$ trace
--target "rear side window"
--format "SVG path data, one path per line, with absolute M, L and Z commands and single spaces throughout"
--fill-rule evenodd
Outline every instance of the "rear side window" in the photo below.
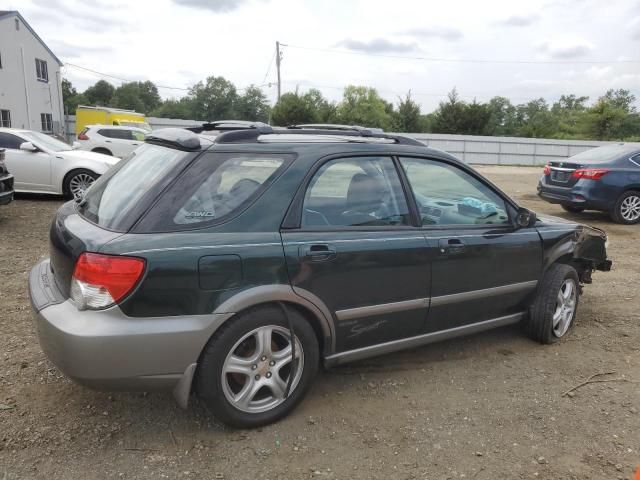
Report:
M 79 213 L 89 220 L 104 228 L 119 231 L 125 230 L 124 224 L 130 225 L 136 219 L 131 217 L 131 213 L 138 205 L 143 196 L 161 182 L 176 169 L 181 161 L 187 154 L 177 150 L 146 144 L 137 149 L 131 156 L 120 162 L 97 180 L 86 193 L 78 207 Z
M 140 223 L 139 231 L 170 231 L 199 228 L 222 221 L 246 207 L 264 191 L 292 159 L 291 155 L 279 155 L 244 153 L 210 153 L 202 156 L 175 182 Z

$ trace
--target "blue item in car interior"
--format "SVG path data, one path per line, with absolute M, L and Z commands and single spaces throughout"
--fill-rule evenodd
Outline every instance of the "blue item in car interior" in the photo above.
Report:
M 495 214 L 497 214 L 497 207 L 492 203 L 482 201 L 472 197 L 465 197 L 462 201 L 463 204 L 476 210 L 480 211 L 481 218 L 485 218 Z

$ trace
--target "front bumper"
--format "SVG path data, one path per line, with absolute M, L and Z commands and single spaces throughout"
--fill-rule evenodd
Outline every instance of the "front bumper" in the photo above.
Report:
M 78 383 L 101 390 L 125 390 L 129 391 L 166 390 L 174 389 L 180 404 L 186 406 L 192 378 L 199 355 L 213 333 L 231 314 L 218 314 L 176 317 L 128 317 L 116 306 L 100 311 L 79 311 L 71 300 L 64 298 L 56 286 L 48 259 L 33 267 L 29 277 L 29 290 L 39 342 L 47 357 L 67 376 Z
M 14 178 L 11 174 L 7 174 L 0 177 L 0 205 L 5 205 L 9 203 L 13 200 L 14 193 L 13 188 Z M 2 172 L 0 170 L 0 175 Z

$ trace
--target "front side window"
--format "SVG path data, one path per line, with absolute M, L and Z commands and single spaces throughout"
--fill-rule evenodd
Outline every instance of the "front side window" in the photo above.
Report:
M 640 167 L 640 154 L 638 154 L 630 158 L 630 160 L 636 167 Z
M 0 110 L 0 127 L 9 128 L 11 127 L 11 118 L 10 111 L 8 110 Z
M 305 195 L 301 226 L 314 228 L 390 226 L 409 225 L 409 211 L 400 182 L 391 157 L 355 157 L 329 161 L 320 168 L 311 181 Z
M 502 198 L 479 180 L 458 167 L 443 162 L 419 158 L 399 158 L 413 191 L 423 225 L 466 225 L 505 224 L 509 223 L 506 204 Z
M 43 132 L 51 132 L 53 131 L 53 127 L 52 114 L 48 113 L 42 113 L 41 116 L 41 128 Z
M 48 82 L 48 73 L 47 62 L 43 60 L 37 59 L 35 59 L 37 80 L 45 82 Z
M 145 133 L 140 131 L 135 130 L 130 132 L 133 138 L 131 139 L 138 141 L 144 141 L 146 137 Z

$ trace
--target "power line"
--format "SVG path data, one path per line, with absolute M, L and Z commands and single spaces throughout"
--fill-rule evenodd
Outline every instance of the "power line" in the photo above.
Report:
M 552 65 L 565 64 L 640 64 L 640 60 L 597 60 L 591 61 L 569 60 L 504 60 L 482 59 L 462 59 L 438 57 L 406 56 L 402 55 L 382 54 L 352 51 L 328 48 L 310 47 L 280 43 L 281 46 L 290 48 L 339 54 L 398 59 L 415 60 L 430 62 L 461 63 L 490 64 L 538 64 L 543 65 L 548 64 Z
M 136 81 L 136 80 L 127 79 L 108 74 L 84 67 L 77 65 L 71 63 L 65 62 L 65 66 L 69 66 L 95 74 L 100 76 L 114 79 L 123 82 L 128 83 Z M 174 90 L 189 91 L 189 88 L 168 86 L 160 85 L 156 85 L 157 88 L 169 89 Z
M 129 83 L 139 81 L 124 78 L 101 72 L 85 67 L 66 62 L 65 61 L 65 66 L 68 66 L 89 72 L 99 76 L 114 79 L 125 83 Z M 154 83 L 154 85 L 158 88 L 175 90 L 188 91 L 192 90 L 190 88 L 158 85 Z M 269 83 L 264 83 L 257 85 L 252 85 L 258 88 L 272 85 Z M 237 91 L 242 91 L 246 90 L 252 86 L 236 88 Z
M 262 84 L 266 84 L 265 83 L 270 72 L 271 67 L 276 56 L 276 55 L 275 51 L 274 54 L 272 56 L 266 72 L 263 79 Z

